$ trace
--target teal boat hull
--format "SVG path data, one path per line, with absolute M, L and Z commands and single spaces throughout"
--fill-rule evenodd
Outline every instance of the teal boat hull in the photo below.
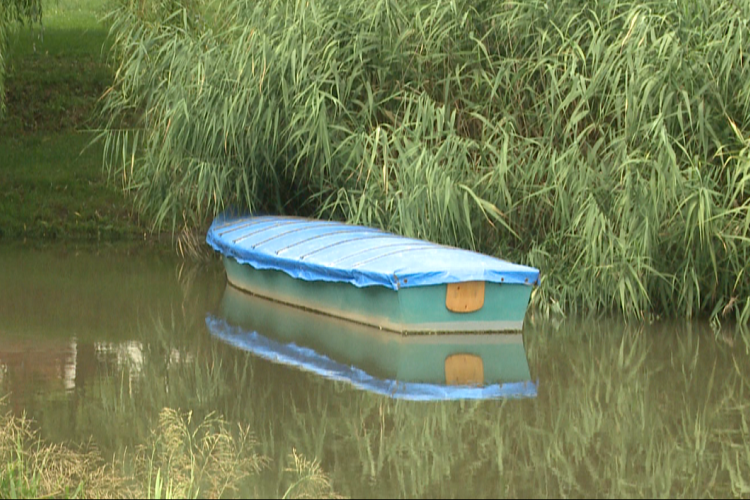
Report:
M 427 334 L 457 332 L 521 332 L 531 293 L 533 287 L 522 284 L 484 283 L 484 306 L 472 312 L 453 312 L 446 307 L 447 284 L 414 287 L 395 290 L 380 286 L 357 287 L 347 283 L 324 281 L 309 281 L 293 278 L 284 272 L 275 270 L 260 270 L 238 262 L 231 257 L 223 256 L 228 281 L 236 288 L 283 303 L 382 329 L 405 334 Z

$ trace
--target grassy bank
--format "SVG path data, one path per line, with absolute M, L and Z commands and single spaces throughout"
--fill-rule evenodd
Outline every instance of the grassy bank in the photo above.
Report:
M 45 2 L 43 25 L 26 26 L 11 33 L 7 57 L 6 114 L 0 123 L 0 239 L 142 239 L 149 229 L 133 210 L 132 203 L 119 189 L 108 182 L 102 168 L 102 146 L 88 147 L 93 137 L 90 130 L 96 126 L 95 113 L 96 103 L 112 80 L 112 69 L 106 65 L 106 27 L 100 22 L 106 3 L 102 0 L 56 0 Z
M 544 312 L 620 312 L 632 317 L 710 315 L 750 322 L 750 165 L 750 77 L 745 59 L 750 51 L 750 5 L 716 0 L 699 5 L 661 1 L 609 0 L 591 3 L 579 0 L 504 2 L 364 1 L 339 2 L 282 0 L 191 2 L 121 0 L 111 19 L 119 71 L 105 104 L 110 127 L 105 142 L 109 166 L 128 187 L 137 188 L 139 206 L 166 226 L 199 225 L 229 204 L 280 212 L 301 212 L 362 223 L 509 258 L 542 268 L 542 282 L 532 305 Z M 123 117 L 132 118 L 134 110 L 139 121 L 123 130 Z
M 0 198 L 0 238 L 63 239 L 122 239 L 143 238 L 147 230 L 134 215 L 131 202 L 108 183 L 101 167 L 101 148 L 87 148 L 92 134 L 74 130 L 55 133 L 35 133 L 0 139 L 0 148 L 5 153 L 0 170 L 0 183 L 4 187 Z

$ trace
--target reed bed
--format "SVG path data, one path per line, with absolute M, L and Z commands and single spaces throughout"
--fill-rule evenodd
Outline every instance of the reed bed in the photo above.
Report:
M 201 228 L 211 216 L 228 207 L 339 219 L 480 251 L 539 267 L 543 278 L 531 305 L 542 314 L 616 312 L 635 317 L 708 315 L 750 322 L 750 143 L 749 2 L 712 0 L 700 3 L 615 0 L 511 1 L 354 0 L 342 3 L 325 0 L 118 0 L 110 16 L 116 79 L 103 98 L 105 161 L 111 175 L 136 194 L 137 203 L 160 227 Z

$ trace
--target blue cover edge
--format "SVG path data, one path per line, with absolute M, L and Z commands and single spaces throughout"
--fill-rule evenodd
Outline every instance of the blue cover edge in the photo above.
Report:
M 207 232 L 206 241 L 214 250 L 239 262 L 260 270 L 272 270 L 281 271 L 297 279 L 312 281 L 345 282 L 357 287 L 382 286 L 395 290 L 408 287 L 425 286 L 476 280 L 509 284 L 519 284 L 531 286 L 538 283 L 540 273 L 538 269 L 518 264 L 510 263 L 527 269 L 526 270 L 497 272 L 493 271 L 487 272 L 483 269 L 478 269 L 477 273 L 470 276 L 457 277 L 448 275 L 436 282 L 435 277 L 446 273 L 439 271 L 432 273 L 404 273 L 398 276 L 371 272 L 359 269 L 344 270 L 320 265 L 310 262 L 302 264 L 298 260 L 267 256 L 260 252 L 250 252 L 246 249 L 238 248 L 226 242 L 214 233 L 214 228 L 230 220 L 235 220 L 239 218 L 222 214 L 216 218 Z

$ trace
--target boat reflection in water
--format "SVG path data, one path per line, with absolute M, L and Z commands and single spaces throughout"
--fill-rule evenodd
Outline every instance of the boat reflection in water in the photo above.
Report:
M 227 284 L 217 315 L 207 315 L 206 323 L 212 334 L 230 344 L 265 359 L 316 373 L 330 379 L 348 382 L 358 388 L 400 399 L 422 400 L 475 399 L 536 396 L 536 386 L 531 379 L 521 332 L 480 334 L 404 335 L 301 309 L 247 293 Z

